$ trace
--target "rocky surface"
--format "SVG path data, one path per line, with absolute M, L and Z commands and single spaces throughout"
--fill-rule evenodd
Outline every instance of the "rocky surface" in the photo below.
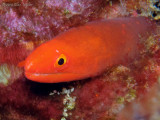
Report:
M 154 87 L 158 85 L 158 79 L 160 75 L 160 56 L 159 43 L 160 39 L 158 21 L 159 17 L 159 4 L 157 0 L 147 3 L 143 0 L 132 1 L 104 0 L 55 0 L 2 0 L 0 3 L 0 119 L 5 120 L 83 120 L 126 120 L 130 119 L 137 120 L 140 118 L 151 118 L 152 111 L 152 106 L 147 106 L 149 102 L 154 103 L 153 109 L 155 109 L 155 115 L 159 109 L 154 107 L 158 104 L 158 87 Z M 23 69 L 17 67 L 17 63 L 25 59 L 29 53 L 33 51 L 35 47 L 44 42 L 51 39 L 60 33 L 69 29 L 69 28 L 81 25 L 87 22 L 99 19 L 108 19 L 118 17 L 122 17 L 125 16 L 148 16 L 157 21 L 157 32 L 155 35 L 151 35 L 143 44 L 145 46 L 142 52 L 141 59 L 134 61 L 127 66 L 120 65 L 109 68 L 103 75 L 85 80 L 67 83 L 45 84 L 32 82 L 26 79 L 23 74 Z M 135 114 L 133 108 L 135 105 L 142 109 Z M 150 101 L 149 98 L 153 98 L 157 96 L 156 101 Z M 147 112 L 144 108 L 145 106 L 151 110 Z M 142 100 L 139 104 L 138 100 Z M 124 109 L 125 112 L 121 111 Z

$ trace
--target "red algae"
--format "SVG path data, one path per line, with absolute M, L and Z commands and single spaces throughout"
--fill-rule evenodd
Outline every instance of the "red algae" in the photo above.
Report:
M 108 69 L 104 75 L 86 80 L 67 83 L 49 84 L 41 84 L 28 81 L 21 73 L 21 70 L 16 73 L 16 64 L 22 60 L 24 60 L 33 49 L 40 44 L 52 38 L 58 34 L 72 27 L 80 25 L 93 20 L 104 18 L 110 18 L 122 16 L 150 16 L 154 18 L 152 13 L 157 9 L 152 9 L 146 1 L 142 0 L 136 0 L 136 2 L 127 0 L 121 2 L 117 0 L 87 0 L 89 1 L 83 0 L 77 1 L 73 0 L 69 1 L 65 0 L 61 1 L 57 0 L 46 0 L 45 2 L 42 0 L 21 0 L 23 1 L 15 0 L 4 0 L 0 2 L 1 6 L 0 7 L 0 54 L 0 77 L 6 78 L 8 74 L 12 75 L 7 80 L 11 79 L 7 85 L 0 85 L 0 119 L 5 120 L 53 120 L 83 120 L 81 119 L 90 120 L 126 120 L 131 119 L 135 120 L 141 118 L 158 118 L 157 113 L 159 109 L 158 106 L 159 106 L 158 102 L 151 101 L 154 99 L 159 102 L 159 89 L 156 85 L 158 82 L 160 74 L 159 69 L 160 63 L 159 36 L 157 31 L 157 37 L 153 35 L 145 41 L 141 51 L 141 58 L 126 66 L 119 65 Z M 135 113 L 134 106 L 138 106 Z M 136 101 L 140 99 L 140 103 Z M 154 6 L 155 4 L 149 3 Z M 12 3 L 18 3 L 20 4 L 14 4 Z M 156 12 L 156 13 L 158 17 L 158 12 Z M 143 2 L 144 4 L 139 4 Z
M 26 50 L 26 49 L 21 46 L 17 45 L 19 46 L 16 45 L 12 45 L 14 46 L 4 47 L 0 47 L 0 53 L 1 55 L 0 64 L 4 63 L 15 64 L 15 65 L 19 63 L 18 62 L 23 60 L 26 56 L 28 54 Z M 23 51 L 25 52 L 22 52 Z
M 159 109 L 160 104 L 159 103 L 160 97 L 159 92 L 160 88 L 159 84 L 154 85 L 150 90 L 149 88 L 149 92 L 140 99 L 137 101 L 135 101 L 129 104 L 119 115 L 118 120 L 129 120 L 127 119 L 131 120 L 144 119 L 151 119 L 151 120 L 155 119 L 159 119 L 160 115 L 159 117 L 159 111 L 160 107 Z
M 1 36 L 2 40 L 0 40 L 2 44 L 6 44 L 7 41 L 11 42 L 15 42 L 20 40 L 24 41 L 35 40 L 33 41 L 40 40 L 47 40 L 52 38 L 59 33 L 66 30 L 72 26 L 79 24 L 85 23 L 87 21 L 92 19 L 88 17 L 93 15 L 94 17 L 98 16 L 98 12 L 101 8 L 102 5 L 103 7 L 103 0 L 90 0 L 88 1 L 82 0 L 77 3 L 76 1 L 70 1 L 70 2 L 65 0 L 61 2 L 54 0 L 53 1 L 49 0 L 45 2 L 42 0 L 38 0 L 36 1 L 32 1 L 10 2 L 2 2 L 1 5 L 2 8 L 1 13 L 2 15 L 0 19 L 2 24 L 0 25 L 2 33 Z M 16 3 L 20 5 L 17 5 L 17 6 L 13 3 Z M 13 44 L 9 43 L 7 44 L 11 45 Z
M 11 114 L 15 113 L 19 115 L 17 116 L 21 116 L 21 118 L 17 118 L 16 120 L 22 119 L 33 118 L 44 120 L 44 119 L 46 120 L 50 118 L 59 119 L 60 119 L 61 113 L 62 115 L 60 108 L 61 110 L 61 104 L 59 104 L 63 101 L 59 98 L 60 99 L 52 99 L 47 96 L 42 95 L 38 95 L 34 94 L 30 85 L 30 83 L 24 83 L 22 79 L 15 82 L 7 87 L 3 88 L 1 88 L 0 92 L 0 96 L 4 96 L 0 99 L 1 113 L 1 118 L 4 119 L 9 119 L 12 115 L 14 119 L 16 116 Z

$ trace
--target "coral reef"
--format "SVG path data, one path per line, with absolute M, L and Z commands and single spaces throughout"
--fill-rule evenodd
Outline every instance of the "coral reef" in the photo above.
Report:
M 160 37 L 160 32 L 158 24 L 159 16 L 159 2 L 156 0 L 135 0 L 137 1 L 129 0 L 61 0 L 63 1 L 55 0 L 2 0 L 0 3 L 0 97 L 1 95 L 0 104 L 0 119 L 5 120 L 83 120 L 100 120 L 131 119 L 135 120 L 141 118 L 158 118 L 157 113 L 159 109 L 157 106 L 159 98 L 158 92 L 159 86 L 155 87 L 158 82 L 160 75 L 160 51 L 159 47 Z M 136 60 L 126 66 L 118 65 L 108 69 L 103 75 L 85 80 L 71 82 L 67 83 L 45 84 L 32 82 L 26 79 L 23 74 L 23 69 L 17 67 L 17 63 L 25 59 L 28 55 L 31 52 L 40 44 L 51 39 L 58 34 L 69 29 L 69 28 L 81 25 L 87 22 L 99 19 L 108 19 L 118 17 L 123 17 L 125 16 L 148 16 L 157 21 L 157 33 L 149 37 L 143 44 L 143 48 L 141 56 L 139 60 Z M 139 108 L 141 109 L 135 113 L 134 111 Z M 148 103 L 152 103 L 151 107 Z M 138 106 L 135 110 L 134 106 Z M 140 99 L 140 102 L 136 102 Z
M 159 103 L 160 97 L 159 92 L 160 88 L 159 84 L 156 84 L 151 90 L 150 88 L 148 94 L 142 97 L 139 101 L 135 101 L 128 105 L 120 114 L 118 118 L 120 120 L 128 120 L 128 119 L 132 120 L 147 119 L 154 120 L 158 120 L 160 118 L 159 113 L 160 112 L 158 112 L 160 108 L 158 107 L 160 106 Z

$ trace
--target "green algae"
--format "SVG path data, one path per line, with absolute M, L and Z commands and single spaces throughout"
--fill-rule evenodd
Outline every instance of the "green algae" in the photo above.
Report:
M 64 16 L 65 15 L 71 14 L 70 13 L 70 11 L 66 9 L 63 11 Z
M 8 86 L 8 80 L 9 80 L 11 76 L 11 72 L 7 64 L 2 64 L 0 67 L 0 84 L 2 84 L 6 86 L 7 84 Z
M 15 80 L 19 78 L 22 74 L 22 70 L 16 66 L 14 65 L 3 64 L 1 65 L 0 66 L 0 84 L 6 86 L 10 84 Z

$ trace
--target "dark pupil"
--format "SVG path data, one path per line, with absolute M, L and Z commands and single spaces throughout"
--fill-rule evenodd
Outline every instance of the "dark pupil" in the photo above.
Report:
M 60 58 L 58 62 L 59 65 L 62 65 L 64 63 L 64 59 L 62 58 Z

